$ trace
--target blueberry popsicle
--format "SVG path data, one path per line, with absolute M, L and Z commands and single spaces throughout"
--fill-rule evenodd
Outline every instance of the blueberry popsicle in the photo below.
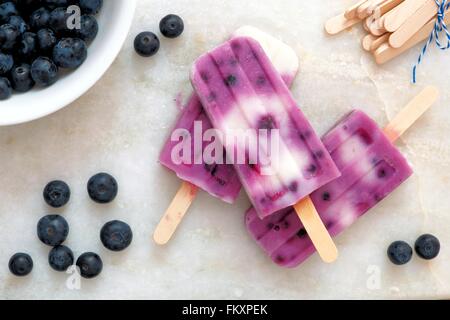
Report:
M 376 123 L 361 111 L 353 111 L 331 130 L 323 139 L 325 145 L 331 154 L 341 172 L 342 176 L 314 192 L 311 196 L 312 201 L 331 235 L 335 236 L 341 233 L 363 215 L 386 197 L 412 175 L 413 171 L 405 158 L 392 143 L 413 124 L 435 101 L 437 97 L 437 92 L 434 88 L 428 87 L 405 108 L 391 123 L 384 131 L 380 130 Z M 274 262 L 283 267 L 294 267 L 300 264 L 316 251 L 305 229 L 292 208 L 286 209 L 264 220 L 260 220 L 255 210 L 251 208 L 246 215 L 246 223 L 248 231 Z
M 175 172 L 183 182 L 180 189 L 169 208 L 163 217 L 154 234 L 154 240 L 159 244 L 167 243 L 175 231 L 196 195 L 199 188 L 228 203 L 233 203 L 241 190 L 241 184 L 232 165 L 222 164 L 206 164 L 202 162 L 196 164 L 194 160 L 202 160 L 202 154 L 207 142 L 203 142 L 200 148 L 196 151 L 193 144 L 191 150 L 191 161 L 187 163 L 177 163 L 173 161 L 172 153 L 179 141 L 170 137 L 161 152 L 159 160 L 162 165 Z M 233 36 L 249 36 L 256 40 L 260 43 L 287 85 L 291 85 L 298 71 L 299 66 L 296 54 L 289 46 L 277 39 L 251 26 L 244 26 L 237 30 Z M 182 111 L 174 129 L 183 129 L 186 135 L 194 136 L 194 129 L 196 124 L 201 126 L 203 131 L 213 128 L 204 111 L 200 101 L 195 93 L 190 98 L 186 106 Z
M 323 185 L 338 177 L 340 173 L 323 144 L 306 118 L 298 107 L 286 86 L 257 41 L 246 37 L 237 37 L 202 56 L 195 62 L 191 75 L 191 82 L 213 126 L 227 137 L 229 133 L 265 130 L 270 132 L 276 131 L 278 135 L 277 165 L 269 166 L 272 172 L 268 174 L 262 171 L 268 160 L 272 164 L 273 155 L 264 150 L 263 155 L 256 164 L 250 162 L 247 157 L 250 152 L 248 148 L 232 139 L 222 137 L 222 142 L 228 155 L 245 154 L 245 161 L 239 164 L 238 157 L 231 159 L 242 184 L 259 216 L 264 218 L 280 210 L 295 204 Z M 259 143 L 258 148 L 264 149 L 263 143 Z

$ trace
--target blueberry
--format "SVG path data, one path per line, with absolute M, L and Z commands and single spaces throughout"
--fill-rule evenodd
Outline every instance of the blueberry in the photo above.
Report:
M 61 181 L 53 181 L 48 183 L 44 189 L 43 194 L 44 199 L 46 203 L 50 206 L 55 208 L 59 208 L 67 204 L 70 198 L 71 193 L 69 186 L 65 182 Z
M 57 39 L 54 33 L 51 29 L 43 28 L 45 29 L 40 29 L 37 33 L 37 40 L 38 48 L 41 54 L 47 54 L 51 53 L 55 45 L 56 45 Z
M 398 265 L 403 265 L 408 263 L 412 258 L 413 251 L 410 245 L 403 241 L 396 241 L 389 246 L 387 253 L 390 260 L 393 264 Z
M 140 55 L 144 57 L 149 57 L 155 55 L 158 51 L 160 47 L 160 42 L 158 38 L 154 33 L 150 32 L 140 32 L 136 37 L 134 41 L 134 47 L 136 52 Z
M 47 8 L 54 9 L 58 7 L 66 7 L 69 5 L 71 0 L 43 0 L 43 1 Z
M 100 237 L 101 241 L 106 248 L 113 251 L 121 251 L 125 249 L 130 245 L 132 241 L 133 235 L 132 231 L 129 225 L 121 221 L 112 221 L 105 224 L 101 230 Z
M 19 14 L 14 3 L 12 1 L 8 1 L 0 4 L 0 24 L 5 23 L 10 19 L 8 18 L 14 15 L 18 15 Z
M 175 38 L 179 36 L 183 33 L 184 29 L 184 24 L 182 19 L 178 16 L 173 14 L 170 14 L 166 16 L 160 21 L 160 30 L 163 35 L 168 38 Z
M 8 99 L 11 96 L 12 92 L 12 88 L 10 82 L 7 78 L 1 77 L 0 78 L 0 101 Z
M 91 252 L 89 252 L 82 254 L 77 260 L 76 265 L 79 267 L 80 271 L 80 275 L 84 278 L 89 279 L 94 278 L 100 274 L 103 268 L 103 263 L 99 255 L 96 254 Z
M 17 39 L 19 38 L 20 34 L 18 28 L 13 25 L 9 24 L 5 24 L 0 27 L 0 31 L 3 35 L 4 38 L 2 46 L 2 50 L 7 51 L 11 51 L 16 45 Z
M 97 14 L 101 9 L 103 4 L 103 0 L 80 0 L 79 3 L 81 9 L 83 13 L 90 14 Z
M 440 249 L 440 241 L 434 236 L 429 234 L 425 234 L 418 238 L 415 244 L 415 250 L 418 255 L 422 258 L 427 260 L 431 260 L 435 258 L 439 255 Z
M 27 60 L 31 59 L 36 53 L 37 51 L 37 39 L 36 34 L 29 32 L 25 32 L 22 36 L 20 41 L 18 44 L 17 53 L 20 58 Z
M 53 84 L 57 81 L 58 75 L 58 68 L 53 61 L 46 57 L 39 57 L 32 63 L 31 68 L 31 73 L 32 77 L 36 84 L 43 86 L 49 86 Z
M 106 173 L 99 173 L 90 178 L 87 185 L 88 194 L 92 200 L 98 203 L 107 203 L 112 202 L 115 198 L 117 194 L 118 190 L 118 186 L 116 180 L 110 175 Z
M 61 272 L 65 271 L 71 266 L 74 264 L 74 256 L 72 250 L 65 246 L 61 245 L 53 248 L 50 252 L 48 257 L 48 261 L 51 268 L 57 271 Z
M 23 19 L 21 16 L 11 16 L 8 21 L 8 23 L 16 27 L 21 34 L 22 34 L 25 32 L 29 31 L 30 27 L 28 25 Z
M 66 8 L 60 7 L 59 7 L 51 11 L 48 22 L 48 25 L 57 35 L 62 36 L 66 35 L 70 33 L 70 30 L 68 29 L 68 25 L 67 23 L 71 15 L 67 12 Z
M 31 257 L 27 254 L 23 253 L 17 253 L 11 257 L 9 261 L 9 271 L 16 276 L 21 277 L 26 276 L 31 273 L 31 272 L 33 268 L 33 261 Z
M 39 220 L 37 227 L 37 233 L 40 240 L 45 244 L 51 246 L 57 246 L 63 243 L 66 239 L 68 235 L 69 231 L 69 226 L 66 220 L 62 216 L 56 215 L 47 215 Z
M 80 20 L 80 28 L 75 31 L 76 36 L 81 39 L 87 42 L 92 42 L 90 41 L 94 40 L 97 35 L 99 29 L 97 21 L 95 17 L 91 15 L 83 15 Z
M 14 90 L 18 92 L 26 92 L 30 90 L 34 85 L 34 81 L 31 76 L 31 67 L 27 64 L 20 64 L 12 69 L 11 72 L 10 76 L 11 80 L 11 84 Z
M 30 15 L 29 22 L 30 26 L 35 30 L 39 30 L 39 29 L 47 27 L 49 24 L 50 17 L 50 13 L 47 9 L 43 8 L 39 8 Z
M 5 54 L 0 52 L 0 76 L 7 74 L 12 68 L 14 64 L 14 60 L 12 55 L 8 54 Z
M 86 44 L 83 40 L 76 38 L 64 38 L 57 43 L 53 50 L 53 59 L 56 65 L 62 68 L 67 68 L 74 69 L 78 67 L 86 60 L 87 56 L 87 48 Z

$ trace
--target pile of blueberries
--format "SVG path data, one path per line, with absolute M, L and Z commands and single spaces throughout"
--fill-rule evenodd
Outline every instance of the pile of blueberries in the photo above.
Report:
M 103 0 L 0 0 L 0 100 L 6 100 L 11 96 L 13 91 L 21 93 L 31 90 L 34 86 L 47 87 L 55 83 L 59 76 L 59 69 L 76 69 L 87 59 L 87 46 L 96 36 L 99 28 L 95 16 L 102 8 Z M 79 11 L 73 11 L 71 6 L 78 6 Z M 76 21 L 75 16 L 78 12 L 81 14 Z
M 66 220 L 60 215 L 47 215 L 40 219 L 37 225 L 37 237 L 45 244 L 52 247 L 48 257 L 49 265 L 55 270 L 61 272 L 65 271 L 74 264 L 74 255 L 71 249 L 63 245 L 69 233 L 69 226 Z M 100 232 L 100 239 L 103 245 L 108 249 L 112 251 L 121 251 L 127 248 L 131 244 L 133 236 L 132 231 L 129 225 L 121 221 L 116 220 L 108 222 L 104 225 Z M 110 175 L 106 173 L 99 173 L 90 178 L 87 185 L 88 194 L 93 201 L 103 204 L 112 202 L 115 198 L 118 192 L 118 185 L 116 180 Z M 45 188 L 43 193 L 44 199 L 49 206 L 56 208 L 61 208 L 69 202 L 71 192 L 69 187 L 64 181 L 51 181 Z M 103 268 L 103 264 L 102 260 L 98 254 L 91 252 L 87 252 L 79 256 L 75 264 L 79 269 L 79 273 L 83 278 L 90 279 L 99 275 Z M 9 268 L 12 274 L 22 277 L 28 275 L 33 270 L 33 261 L 29 254 L 23 253 L 17 253 L 11 257 L 9 264 Z
M 430 234 L 424 234 L 417 239 L 415 243 L 414 248 L 416 252 L 419 257 L 425 260 L 433 260 L 439 255 L 441 246 L 438 238 Z M 413 249 L 407 242 L 403 241 L 394 241 L 389 247 L 387 251 L 388 256 L 391 262 L 396 265 L 404 265 L 411 261 L 413 254 Z

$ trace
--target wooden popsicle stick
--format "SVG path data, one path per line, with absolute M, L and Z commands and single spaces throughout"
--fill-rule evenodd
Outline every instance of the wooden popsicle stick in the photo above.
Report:
M 382 44 L 374 53 L 375 61 L 379 64 L 383 64 L 402 54 L 403 53 L 421 42 L 427 39 L 434 28 L 436 20 L 435 18 L 429 22 L 411 38 L 400 48 L 393 48 L 387 43 Z M 450 15 L 447 14 L 444 20 L 446 24 L 450 24 Z
M 415 12 L 421 8 L 421 6 L 428 0 L 406 0 L 385 15 L 384 26 L 386 30 L 390 32 L 394 32 L 399 29 L 401 25 L 407 21 L 407 19 L 411 17 Z
M 367 18 L 369 25 L 369 31 L 372 35 L 376 36 L 380 36 L 386 33 L 386 29 L 384 28 L 383 21 L 384 18 L 383 17 L 379 18 L 375 17 L 370 16 L 372 17 Z
M 310 238 L 314 245 L 322 260 L 327 263 L 331 263 L 337 260 L 338 256 L 338 250 L 319 215 L 310 197 L 307 197 L 295 205 L 294 208 Z
M 369 0 L 364 0 L 360 1 L 356 4 L 350 7 L 346 10 L 344 14 L 345 18 L 349 20 L 353 19 L 357 17 L 357 11 L 359 7 L 368 1 Z
M 345 18 L 344 14 L 342 14 L 328 20 L 325 25 L 325 31 L 330 35 L 335 35 L 355 25 L 360 22 L 361 22 L 361 19 L 357 18 L 351 19 L 349 20 Z
M 358 18 L 363 19 L 369 16 L 370 15 L 369 10 L 371 8 L 374 6 L 374 2 L 379 0 L 368 0 L 363 4 L 359 6 L 356 13 Z
M 387 41 L 388 41 L 390 34 L 388 33 L 385 34 L 377 38 L 372 42 L 369 50 L 372 52 L 376 51 L 381 45 Z
M 388 137 L 391 142 L 394 142 L 410 128 L 431 106 L 435 103 L 439 96 L 439 92 L 437 88 L 430 86 L 428 86 L 417 96 L 411 101 L 407 105 L 390 123 L 384 130 L 385 135 Z
M 369 15 L 375 14 L 378 9 L 379 11 L 380 6 L 388 0 L 372 0 L 372 2 L 370 6 L 366 9 L 366 13 Z
M 184 180 L 178 192 L 167 210 L 163 216 L 154 233 L 153 238 L 156 243 L 160 245 L 164 245 L 170 240 L 177 228 L 177 227 L 182 220 L 195 198 L 199 189 L 194 185 Z
M 436 4 L 434 0 L 427 0 L 425 4 L 417 11 L 397 30 L 390 36 L 389 40 L 389 44 L 394 48 L 399 48 L 403 45 L 431 19 L 436 16 L 437 12 L 437 8 Z
M 383 3 L 378 7 L 381 15 L 384 15 L 395 8 L 405 0 L 387 0 L 387 1 Z
M 361 41 L 363 49 L 366 51 L 371 51 L 372 44 L 379 38 L 371 34 L 367 34 L 367 35 L 363 37 L 362 41 Z

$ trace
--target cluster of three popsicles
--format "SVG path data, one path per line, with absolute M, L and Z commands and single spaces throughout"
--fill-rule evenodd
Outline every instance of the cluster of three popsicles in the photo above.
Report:
M 169 156 L 172 142 L 168 142 L 161 156 L 161 162 L 176 172 L 179 177 L 191 183 L 185 183 L 163 219 L 155 234 L 155 240 L 162 244 L 169 239 L 177 224 L 195 196 L 197 186 L 226 201 L 233 202 L 239 191 L 241 181 L 254 207 L 247 214 L 247 227 L 253 236 L 277 263 L 286 266 L 296 266 L 314 251 L 310 238 L 316 247 L 329 250 L 322 257 L 331 261 L 337 254 L 329 240 L 320 219 L 314 216 L 316 207 L 330 232 L 334 235 L 338 233 L 382 199 L 411 175 L 412 171 L 404 158 L 379 129 L 374 122 L 361 112 L 355 111 L 327 135 L 322 143 L 292 98 L 286 86 L 266 55 L 268 52 L 278 69 L 286 73 L 285 82 L 290 83 L 297 69 L 296 58 L 291 61 L 276 59 L 274 48 L 283 53 L 290 52 L 280 44 L 250 28 L 252 38 L 259 34 L 261 43 L 267 42 L 264 51 L 255 40 L 240 37 L 232 40 L 200 58 L 193 69 L 192 82 L 198 96 L 193 95 L 177 126 L 192 131 L 193 120 L 198 119 L 208 128 L 212 126 L 223 131 L 233 128 L 278 130 L 281 140 L 279 151 L 280 163 L 271 175 L 264 175 L 254 166 L 247 163 L 232 166 L 219 164 L 215 165 L 176 166 Z M 389 132 L 392 141 L 402 133 L 405 118 L 402 114 Z M 409 125 L 427 108 L 421 108 L 419 101 L 419 109 L 416 102 L 408 108 L 415 115 L 409 119 Z M 228 142 L 224 144 L 227 151 L 234 152 L 238 145 Z M 313 192 L 312 201 L 306 197 Z M 291 209 L 292 204 L 298 213 Z

